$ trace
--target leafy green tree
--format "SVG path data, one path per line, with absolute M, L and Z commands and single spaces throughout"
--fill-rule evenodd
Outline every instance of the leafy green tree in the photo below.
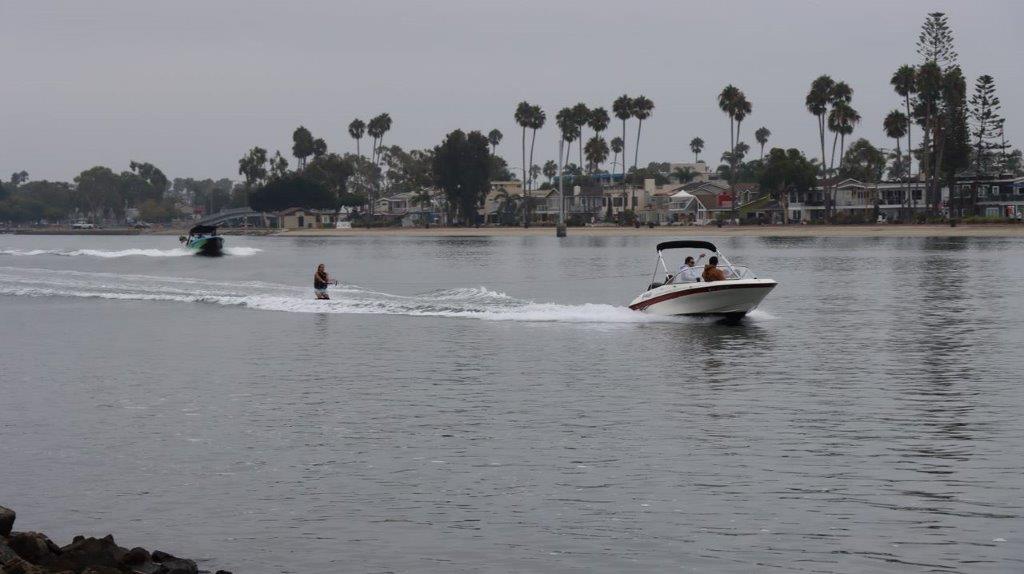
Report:
M 74 180 L 76 184 L 74 199 L 77 207 L 90 218 L 105 217 L 108 212 L 112 213 L 119 219 L 123 218 L 124 208 L 123 203 L 120 199 L 119 190 L 121 182 L 120 177 L 107 167 L 97 166 L 80 173 Z
M 249 204 L 251 208 L 257 211 L 267 212 L 278 211 L 294 207 L 301 207 L 309 209 L 336 209 L 338 205 L 338 197 L 323 185 L 304 173 L 289 173 L 281 177 L 273 179 L 265 185 L 249 194 Z
M 29 173 L 24 170 L 20 170 L 22 171 L 12 173 L 10 180 L 11 187 L 17 187 L 29 180 Z
M 147 199 L 154 199 L 160 202 L 169 186 L 169 180 L 163 172 L 152 164 L 132 161 L 130 164 L 131 171 L 145 181 L 148 187 L 148 191 L 145 195 Z
M 239 159 L 239 166 L 238 173 L 243 176 L 246 188 L 250 189 L 266 180 L 268 173 L 267 167 L 268 161 L 266 149 L 257 146 L 250 149 L 246 155 Z
M 299 126 L 293 133 L 293 146 L 292 150 L 293 154 L 298 160 L 298 170 L 302 170 L 305 166 L 308 157 L 314 154 L 314 140 L 310 131 L 303 126 Z
M 884 153 L 864 138 L 860 138 L 851 144 L 850 148 L 845 151 L 843 159 L 840 164 L 840 177 L 856 179 L 863 182 L 874 183 L 881 181 L 883 176 L 887 161 Z
M 466 134 L 461 130 L 455 130 L 447 135 L 443 143 L 436 147 L 433 156 L 433 172 L 436 185 L 443 190 L 458 219 L 468 226 L 476 223 L 478 206 L 482 205 L 490 188 L 490 152 L 488 139 L 479 132 L 475 131 Z
M 509 181 L 516 180 L 517 176 L 510 170 L 508 164 L 505 159 L 492 153 L 491 166 L 491 179 L 495 181 Z
M 305 178 L 320 185 L 337 197 L 346 192 L 348 179 L 352 176 L 354 169 L 351 163 L 341 156 L 332 153 L 318 156 L 313 159 L 302 173 Z
M 491 152 L 493 156 L 496 152 L 496 146 L 499 145 L 503 138 L 503 135 L 501 131 L 497 129 L 493 129 L 487 134 L 487 138 L 491 146 Z
M 357 155 L 361 156 L 360 143 L 366 132 L 366 124 L 360 119 L 356 118 L 348 125 L 348 135 L 356 141 L 357 147 Z
M 780 200 L 784 206 L 784 212 L 788 214 L 789 196 L 790 192 L 806 192 L 814 188 L 816 184 L 818 167 L 806 158 L 802 152 L 794 148 L 786 150 L 779 148 L 773 148 L 769 152 L 760 175 L 759 183 L 762 189 L 771 192 L 773 196 Z
M 270 179 L 278 179 L 287 175 L 289 165 L 287 160 L 278 150 L 270 162 Z
M 764 156 L 764 148 L 768 141 L 771 135 L 771 131 L 766 127 L 762 127 L 755 131 L 755 138 L 760 146 L 760 158 L 763 162 Z

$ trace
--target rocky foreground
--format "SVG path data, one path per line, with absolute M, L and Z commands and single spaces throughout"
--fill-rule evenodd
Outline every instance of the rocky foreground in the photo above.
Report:
M 76 536 L 70 544 L 60 548 L 43 533 L 11 531 L 17 514 L 13 511 L 0 505 L 0 574 L 199 574 L 195 561 L 176 557 L 165 552 L 157 551 L 150 552 L 140 547 L 129 549 L 117 546 L 111 534 L 101 538 Z M 219 571 L 215 574 L 231 574 L 225 571 Z

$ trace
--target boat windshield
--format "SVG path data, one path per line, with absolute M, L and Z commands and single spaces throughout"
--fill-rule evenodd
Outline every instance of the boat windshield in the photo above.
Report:
M 702 281 L 700 278 L 709 257 L 695 257 L 696 261 L 690 272 L 684 277 L 679 272 L 682 266 L 669 267 L 659 249 L 657 262 L 648 290 L 660 286 L 671 284 L 682 284 Z M 719 258 L 718 268 L 724 272 L 727 280 L 747 279 L 753 277 L 751 270 L 747 267 L 734 265 L 721 253 L 711 252 Z

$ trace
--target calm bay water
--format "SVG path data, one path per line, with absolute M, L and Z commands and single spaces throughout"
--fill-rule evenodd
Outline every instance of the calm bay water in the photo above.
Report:
M 730 258 L 782 283 L 755 314 L 736 327 L 705 320 L 658 320 L 624 308 L 648 279 L 658 238 L 348 238 L 326 239 L 229 238 L 231 256 L 209 260 L 179 253 L 174 237 L 0 237 L 0 502 L 19 511 L 18 527 L 48 532 L 63 545 L 74 535 L 114 533 L 120 545 L 154 547 L 203 560 L 201 567 L 246 572 L 754 572 L 1018 572 L 1024 570 L 1024 299 L 1024 241 L 1017 239 L 805 239 L 731 238 L 718 242 Z M 341 281 L 329 303 L 312 301 L 311 274 L 320 261 Z

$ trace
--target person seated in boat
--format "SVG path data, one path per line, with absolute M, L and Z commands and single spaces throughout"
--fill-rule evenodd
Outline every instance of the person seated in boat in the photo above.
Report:
M 687 256 L 679 271 L 673 278 L 673 282 L 678 283 L 686 283 L 699 281 L 701 275 L 699 269 L 695 267 L 696 260 L 691 256 Z M 697 259 L 702 259 L 705 254 L 701 254 Z
M 325 269 L 325 265 L 321 263 L 318 266 L 314 275 L 314 291 L 317 300 L 329 300 L 330 298 L 327 292 L 327 287 L 332 281 Z
M 705 267 L 701 277 L 703 281 L 707 282 L 720 281 L 726 280 L 726 274 L 722 269 L 717 266 L 719 261 L 716 255 L 709 258 L 708 263 Z

